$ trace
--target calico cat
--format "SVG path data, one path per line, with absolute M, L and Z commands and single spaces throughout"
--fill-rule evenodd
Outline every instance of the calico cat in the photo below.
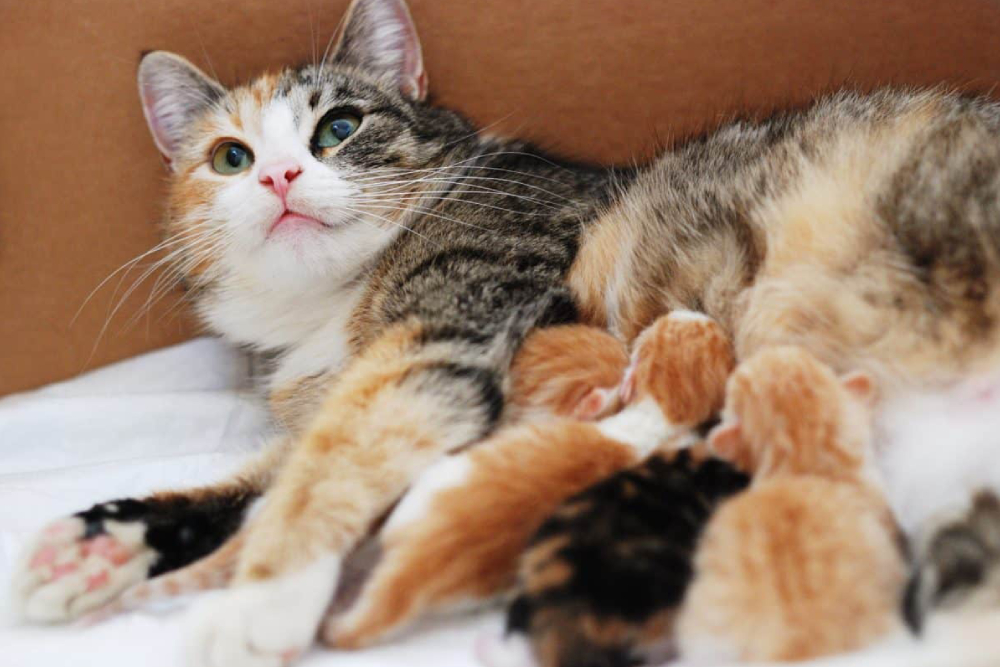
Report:
M 687 664 L 799 660 L 860 649 L 902 628 L 900 609 L 907 568 L 899 532 L 879 485 L 873 459 L 871 417 L 874 389 L 869 376 L 857 372 L 841 378 L 799 347 L 776 347 L 761 352 L 739 366 L 728 383 L 724 421 L 709 437 L 718 454 L 745 467 L 753 475 L 750 489 L 723 506 L 709 521 L 694 558 L 694 578 L 677 619 L 676 638 L 680 654 Z
M 549 157 L 528 144 L 481 133 L 460 115 L 427 103 L 427 77 L 414 27 L 403 0 L 354 0 L 331 57 L 227 89 L 178 56 L 153 51 L 139 63 L 139 90 L 150 131 L 172 171 L 164 228 L 168 253 L 207 328 L 276 359 L 267 389 L 288 430 L 265 460 L 243 478 L 212 488 L 98 506 L 46 528 L 15 574 L 15 604 L 28 621 L 62 620 L 93 608 L 151 573 L 183 566 L 219 546 L 242 525 L 246 533 L 229 592 L 198 604 L 192 623 L 192 664 L 277 663 L 311 643 L 338 584 L 342 561 L 428 465 L 491 434 L 504 419 L 510 361 L 530 329 L 576 321 L 602 327 L 629 343 L 661 314 L 683 308 L 707 313 L 730 333 L 741 358 L 771 344 L 800 344 L 837 370 L 865 369 L 878 379 L 887 399 L 909 386 L 944 391 L 976 374 L 997 387 L 1000 238 L 1000 109 L 990 101 L 937 91 L 883 90 L 864 95 L 844 91 L 759 123 L 737 122 L 674 149 L 643 169 L 603 169 Z M 52 563 L 78 570 L 55 580 L 43 576 Z M 268 490 L 253 520 L 242 524 L 247 507 Z M 885 451 L 904 449 L 891 429 L 884 434 Z M 52 542 L 64 546 L 50 563 Z

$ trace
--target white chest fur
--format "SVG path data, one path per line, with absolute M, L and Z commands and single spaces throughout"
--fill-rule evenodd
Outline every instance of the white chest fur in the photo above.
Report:
M 262 351 L 282 350 L 273 374 L 269 381 L 269 388 L 276 388 L 305 377 L 338 368 L 345 362 L 349 353 L 348 323 L 364 288 L 364 283 L 335 287 L 319 285 L 303 286 L 299 289 L 291 289 L 286 285 L 278 286 L 257 284 L 221 289 L 199 302 L 199 312 L 210 326 L 232 341 Z

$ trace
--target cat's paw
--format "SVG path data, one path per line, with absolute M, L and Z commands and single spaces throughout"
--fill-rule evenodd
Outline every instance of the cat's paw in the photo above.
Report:
M 32 622 L 49 623 L 68 621 L 104 604 L 135 583 L 147 578 L 151 566 L 156 559 L 156 552 L 147 546 L 145 539 L 146 525 L 140 522 L 116 520 L 121 508 L 115 503 L 105 503 L 80 514 L 58 520 L 43 529 L 24 553 L 16 569 L 12 584 L 15 610 L 22 619 Z
M 333 596 L 339 574 L 339 560 L 328 556 L 317 561 L 299 572 L 263 582 L 241 585 L 198 602 L 188 617 L 187 638 L 187 663 L 193 667 L 279 667 L 290 663 L 314 643 L 319 624 Z

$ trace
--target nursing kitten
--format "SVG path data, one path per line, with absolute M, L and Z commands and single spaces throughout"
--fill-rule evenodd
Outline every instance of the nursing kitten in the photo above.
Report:
M 140 96 L 153 138 L 172 169 L 164 245 L 207 328 L 276 359 L 268 391 L 288 430 L 274 454 L 244 479 L 189 493 L 100 505 L 45 529 L 15 573 L 15 605 L 28 621 L 64 620 L 101 604 L 152 572 L 181 567 L 221 544 L 240 526 L 249 503 L 267 489 L 267 499 L 246 530 L 231 591 L 199 604 L 192 620 L 192 664 L 277 663 L 311 643 L 338 585 L 342 561 L 424 470 L 443 456 L 489 436 L 503 420 L 511 359 L 530 329 L 578 321 L 606 328 L 627 343 L 665 312 L 685 308 L 707 313 L 732 334 L 741 358 L 771 344 L 800 344 L 839 371 L 855 367 L 873 373 L 888 397 L 909 384 L 941 390 L 983 372 L 996 388 L 1000 349 L 1000 113 L 993 103 L 946 93 L 884 90 L 867 95 L 839 93 L 759 123 L 738 122 L 669 151 L 647 167 L 612 171 L 550 158 L 529 145 L 481 133 L 461 116 L 426 103 L 427 80 L 414 27 L 403 0 L 354 0 L 330 58 L 227 89 L 178 56 L 154 51 L 139 67 Z M 994 414 L 1000 392 L 988 393 L 979 415 Z M 76 572 L 46 579 L 52 562 Z M 904 442 L 887 430 L 886 452 Z
M 724 505 L 710 520 L 696 551 L 694 580 L 686 596 L 676 624 L 678 650 L 686 663 L 720 664 L 729 661 L 792 661 L 859 649 L 901 628 L 900 608 L 906 569 L 898 530 L 873 474 L 871 411 L 874 387 L 867 375 L 853 374 L 841 379 L 801 348 L 777 347 L 759 353 L 739 366 L 728 383 L 724 422 L 711 434 L 712 449 L 752 471 L 751 489 Z

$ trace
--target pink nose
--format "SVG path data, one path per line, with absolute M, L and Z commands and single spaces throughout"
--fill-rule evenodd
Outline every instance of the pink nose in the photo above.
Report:
M 259 180 L 263 185 L 271 187 L 282 200 L 284 200 L 290 184 L 298 175 L 302 173 L 302 167 L 295 161 L 287 160 L 263 166 L 259 170 Z

